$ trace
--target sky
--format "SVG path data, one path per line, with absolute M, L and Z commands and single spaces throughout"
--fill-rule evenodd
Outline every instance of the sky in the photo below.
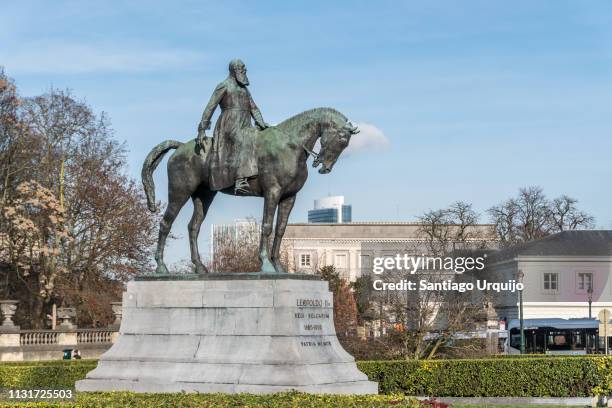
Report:
M 228 61 L 241 57 L 248 67 L 251 92 L 267 123 L 276 123 L 309 108 L 328 106 L 338 109 L 362 129 L 329 175 L 312 172 L 297 200 L 289 222 L 305 222 L 315 199 L 329 195 L 343 195 L 353 208 L 353 221 L 413 221 L 423 212 L 444 207 L 457 200 L 471 202 L 487 222 L 486 209 L 516 194 L 520 187 L 538 185 L 551 199 L 565 193 L 579 200 L 579 207 L 595 216 L 598 228 L 612 228 L 612 2 L 606 1 L 359 1 L 233 2 L 186 1 L 33 1 L 5 2 L 0 13 L 0 63 L 25 97 L 40 94 L 51 88 L 70 89 L 76 97 L 86 100 L 96 112 L 108 112 L 117 139 L 126 143 L 130 175 L 138 180 L 142 161 L 152 147 L 166 139 L 193 139 L 204 107 L 217 83 L 226 78 Z M 199 241 L 203 257 L 208 252 L 210 223 L 223 223 L 247 217 L 261 218 L 262 200 L 218 195 L 210 210 Z M 175 222 L 166 256 L 169 264 L 189 257 L 186 227 L 193 208 L 189 202 Z M 157 198 L 166 200 L 166 176 L 164 164 L 155 173 Z

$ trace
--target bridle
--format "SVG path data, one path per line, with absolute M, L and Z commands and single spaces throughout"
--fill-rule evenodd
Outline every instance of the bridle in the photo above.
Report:
M 316 162 L 317 161 L 318 161 L 320 154 L 321 153 L 317 153 L 312 150 L 308 149 L 305 145 L 302 145 L 303 149 L 305 150 L 307 154 L 312 156 Z
M 321 148 L 319 152 L 320 153 L 317 153 L 303 145 L 302 146 L 306 153 L 314 158 L 313 166 L 316 166 L 319 162 L 319 158 L 321 154 Z M 358 133 L 357 127 L 352 125 L 348 122 L 349 126 L 348 125 L 349 132 L 350 130 L 352 134 Z

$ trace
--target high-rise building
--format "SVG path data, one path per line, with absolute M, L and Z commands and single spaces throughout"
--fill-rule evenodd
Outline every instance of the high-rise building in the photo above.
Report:
M 314 201 L 314 209 L 308 211 L 308 223 L 347 223 L 352 221 L 352 206 L 344 204 L 344 196 L 331 196 L 323 198 Z

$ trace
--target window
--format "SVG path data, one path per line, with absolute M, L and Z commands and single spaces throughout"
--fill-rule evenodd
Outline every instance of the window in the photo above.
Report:
M 590 289 L 592 289 L 593 281 L 593 277 L 592 273 L 578 273 L 577 278 L 577 288 L 579 291 L 586 292 Z
M 309 254 L 301 254 L 300 257 L 300 267 L 311 267 L 311 255 Z
M 558 289 L 558 273 L 544 273 L 544 290 L 549 291 L 557 291 Z
M 370 267 L 370 255 L 361 255 L 360 258 L 360 267 L 362 268 L 366 268 Z
M 334 266 L 339 269 L 343 269 L 347 268 L 347 258 L 346 254 L 337 254 L 336 253 L 335 258 Z

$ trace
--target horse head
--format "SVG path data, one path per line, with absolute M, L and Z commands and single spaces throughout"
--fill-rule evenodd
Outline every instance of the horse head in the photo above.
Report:
M 340 155 L 349 144 L 352 135 L 359 133 L 358 128 L 349 121 L 344 119 L 339 121 L 332 120 L 329 125 L 322 130 L 320 138 L 320 143 L 321 147 L 317 158 L 313 161 L 312 166 L 317 167 L 320 163 L 322 167 L 318 170 L 320 174 L 325 174 L 330 173 L 337 160 Z

